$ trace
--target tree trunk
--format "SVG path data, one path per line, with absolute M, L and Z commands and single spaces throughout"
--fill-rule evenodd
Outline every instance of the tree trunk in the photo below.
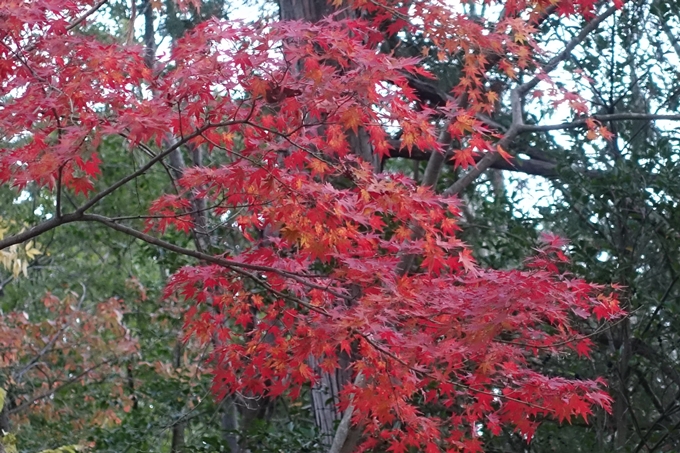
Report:
M 184 435 L 186 424 L 180 411 L 180 419 L 173 425 L 172 430 L 171 453 L 181 453 L 184 451 L 185 441 Z M 181 365 L 181 353 L 182 353 L 180 341 L 178 339 L 173 352 L 174 355 L 173 360 L 173 365 L 177 371 Z
M 241 449 L 239 445 L 238 437 L 239 427 L 239 422 L 238 411 L 233 397 L 227 397 L 222 403 L 221 409 L 222 413 L 221 418 L 221 425 L 223 434 L 223 438 L 227 444 L 229 453 L 240 453 Z
M 309 357 L 309 364 L 315 371 L 321 375 L 321 379 L 312 387 L 312 406 L 314 413 L 316 424 L 320 432 L 323 445 L 329 446 L 332 442 L 335 434 L 335 425 L 342 419 L 342 414 L 337 408 L 339 401 L 339 392 L 342 387 L 351 380 L 351 371 L 347 368 L 350 362 L 349 358 L 344 354 L 341 358 L 341 368 L 334 373 L 321 373 L 319 367 L 320 360 L 318 360 L 314 357 Z
M 615 439 L 614 446 L 617 451 L 622 451 L 626 445 L 628 438 L 628 420 L 631 408 L 628 407 L 628 379 L 630 372 L 631 346 L 630 325 L 629 319 L 625 319 L 621 324 L 620 329 L 621 342 L 620 353 L 620 358 L 618 366 L 618 383 L 616 390 L 612 412 L 615 425 Z
M 339 368 L 333 373 L 322 372 L 319 367 L 322 357 L 309 357 L 308 362 L 310 366 L 321 378 L 312 388 L 312 407 L 317 427 L 320 433 L 322 444 L 326 447 L 339 447 L 333 443 L 336 436 L 336 427 L 343 417 L 343 413 L 337 408 L 340 401 L 339 394 L 343 387 L 352 380 L 352 373 L 350 369 L 351 359 L 349 355 L 339 352 Z M 336 11 L 326 0 L 279 0 L 280 16 L 281 20 L 303 20 L 309 22 L 317 22 Z M 349 132 L 347 137 L 353 153 L 371 164 L 375 172 L 381 171 L 381 159 L 375 155 L 367 133 L 362 127 L 355 133 Z M 356 429 L 345 430 L 339 449 L 342 453 L 353 451 L 360 438 L 360 431 Z
M 310 22 L 316 22 L 333 12 L 332 6 L 324 0 L 279 0 L 280 16 L 281 20 L 304 20 Z

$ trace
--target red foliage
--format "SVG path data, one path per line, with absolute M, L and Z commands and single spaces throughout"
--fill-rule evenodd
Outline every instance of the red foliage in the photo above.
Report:
M 457 200 L 438 195 L 399 174 L 377 174 L 352 152 L 351 137 L 363 131 L 378 155 L 388 149 L 384 125 L 400 125 L 404 147 L 442 151 L 428 106 L 417 106 L 406 73 L 427 74 L 415 60 L 377 53 L 374 47 L 380 24 L 397 13 L 412 18 L 412 23 L 398 16 L 387 32 L 426 23 L 425 34 L 442 58 L 461 51 L 466 58 L 463 75 L 453 94 L 468 97 L 467 109 L 450 105 L 438 111 L 451 121 L 450 133 L 470 144 L 454 156 L 458 165 L 474 165 L 473 152 L 495 152 L 492 135 L 474 116 L 489 109 L 495 98 L 485 90 L 487 63 L 498 54 L 498 66 L 513 78 L 517 68 L 535 67 L 532 20 L 555 1 L 506 1 L 506 17 L 493 30 L 437 1 L 415 3 L 408 12 L 388 2 L 352 2 L 374 15 L 372 21 L 349 19 L 314 24 L 280 23 L 258 28 L 209 20 L 175 43 L 168 61 L 152 73 L 144 64 L 141 47 L 98 42 L 93 36 L 71 32 L 68 28 L 89 6 L 88 1 L 38 0 L 30 2 L 5 2 L 0 8 L 0 87 L 9 97 L 0 108 L 0 129 L 8 143 L 0 151 L 0 182 L 21 188 L 30 182 L 51 188 L 58 184 L 77 193 L 90 194 L 101 171 L 97 148 L 103 137 L 122 135 L 130 147 L 166 146 L 160 157 L 183 145 L 204 146 L 223 156 L 223 165 L 187 168 L 179 182 L 180 195 L 164 195 L 152 204 L 148 227 L 162 234 L 170 224 L 187 233 L 193 228 L 191 197 L 205 198 L 219 216 L 236 206 L 245 209 L 236 223 L 250 245 L 241 254 L 181 269 L 172 277 L 167 288 L 197 303 L 187 312 L 187 333 L 212 345 L 216 394 L 294 395 L 318 377 L 307 363 L 310 356 L 318 357 L 325 372 L 337 369 L 340 350 L 353 355 L 352 371 L 364 375 L 364 384 L 344 387 L 344 405 L 354 394 L 354 421 L 362 424 L 367 435 L 366 448 L 385 441 L 397 453 L 414 446 L 427 451 L 481 451 L 478 433 L 482 427 L 497 435 L 501 425 L 512 425 L 529 440 L 542 418 L 587 417 L 597 405 L 609 411 L 610 400 L 599 381 L 579 381 L 541 375 L 528 359 L 542 352 L 558 354 L 569 348 L 587 356 L 590 343 L 574 326 L 575 320 L 593 315 L 607 320 L 621 314 L 615 298 L 598 287 L 560 272 L 564 257 L 559 241 L 552 237 L 523 271 L 499 271 L 477 268 L 467 247 L 456 238 Z M 401 255 L 421 255 L 419 270 L 404 276 L 397 270 Z M 591 1 L 557 3 L 561 13 L 590 12 Z M 254 240 L 256 230 L 272 232 L 269 237 Z M 414 226 L 422 232 L 412 241 Z

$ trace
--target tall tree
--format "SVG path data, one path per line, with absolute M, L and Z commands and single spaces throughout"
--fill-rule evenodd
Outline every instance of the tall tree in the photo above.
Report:
M 65 227 L 93 223 L 180 256 L 188 265 L 172 271 L 164 300 L 186 300 L 186 334 L 209 349 L 215 394 L 262 402 L 296 397 L 309 386 L 336 386 L 338 400 L 314 402 L 330 409 L 330 419 L 342 418 L 332 440 L 332 452 L 354 448 L 347 435 L 353 423 L 366 449 L 480 450 L 481 440 L 510 427 L 531 440 L 541 419 L 587 418 L 595 406 L 610 407 L 599 380 L 567 379 L 538 371 L 532 358 L 570 350 L 587 355 L 599 321 L 620 315 L 616 296 L 565 273 L 564 241 L 545 234 L 542 248 L 518 270 L 501 271 L 476 266 L 470 249 L 455 237 L 460 204 L 455 198 L 488 168 L 512 168 L 555 177 L 560 168 L 525 136 L 552 130 L 586 128 L 587 138 L 610 138 L 613 128 L 603 122 L 678 119 L 675 114 L 629 111 L 587 117 L 588 102 L 549 78 L 602 24 L 621 13 L 621 4 L 593 6 L 590 2 L 492 2 L 486 11 L 437 3 L 355 2 L 326 19 L 331 7 L 319 2 L 281 2 L 281 18 L 309 20 L 244 26 L 213 19 L 188 23 L 166 58 L 154 63 L 155 33 L 146 31 L 145 48 L 78 31 L 103 4 L 43 2 L 2 6 L 2 85 L 5 96 L 0 114 L 0 128 L 6 138 L 0 156 L 0 180 L 30 198 L 40 194 L 42 213 L 27 229 L 14 222 L 0 247 L 13 247 Z M 155 185 L 145 196 L 148 215 L 128 204 L 104 205 L 163 164 L 170 178 L 166 191 Z M 578 116 L 565 124 L 538 124 L 530 105 L 540 83 L 555 104 L 568 103 Z M 427 159 L 420 186 L 399 172 L 382 172 L 383 159 L 399 157 Z M 111 180 L 113 158 L 102 153 L 102 142 L 117 140 L 116 154 L 143 153 L 139 166 Z M 555 34 L 574 26 L 580 27 L 551 59 L 540 56 Z M 184 444 L 184 419 L 174 420 L 173 450 Z M 187 17 L 200 15 L 200 4 L 177 4 Z M 153 30 L 151 1 L 144 8 L 147 28 Z M 572 15 L 564 28 L 550 19 Z M 503 182 L 496 177 L 494 188 L 500 200 Z M 625 422 L 616 427 L 617 439 L 624 438 Z M 329 438 L 330 422 L 318 416 L 320 422 Z M 587 327 L 575 319 L 596 315 Z M 324 384 L 324 375 L 347 375 Z M 456 167 L 453 173 L 443 168 L 449 159 Z M 618 368 L 627 375 L 625 359 Z

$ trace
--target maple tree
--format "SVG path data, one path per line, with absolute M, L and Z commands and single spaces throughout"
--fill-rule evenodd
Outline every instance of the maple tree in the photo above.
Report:
M 4 139 L 0 162 L 0 181 L 20 191 L 37 186 L 53 200 L 49 217 L 23 231 L 17 226 L 0 241 L 0 248 L 16 246 L 66 224 L 92 222 L 196 261 L 171 275 L 164 297 L 186 299 L 186 336 L 209 347 L 216 398 L 237 394 L 253 398 L 297 397 L 302 389 L 341 369 L 346 374 L 337 408 L 343 415 L 336 433 L 324 432 L 332 452 L 346 447 L 350 423 L 362 434 L 361 449 L 481 451 L 481 433 L 497 434 L 509 425 L 529 441 L 543 418 L 589 417 L 595 407 L 611 408 L 602 380 L 574 380 L 547 376 L 534 369 L 530 358 L 545 350 L 557 354 L 569 349 L 587 357 L 593 342 L 576 328 L 576 320 L 594 316 L 599 322 L 622 315 L 614 293 L 565 273 L 564 242 L 550 234 L 522 270 L 502 271 L 477 267 L 468 247 L 457 238 L 459 203 L 455 196 L 486 169 L 518 161 L 505 151 L 520 134 L 552 127 L 524 124 L 521 102 L 543 82 L 556 104 L 567 103 L 579 116 L 574 123 L 587 129 L 589 138 L 611 136 L 601 123 L 612 117 L 589 117 L 582 98 L 551 83 L 549 75 L 595 27 L 623 6 L 617 2 L 598 13 L 591 2 L 505 2 L 501 21 L 491 24 L 441 3 L 354 2 L 329 17 L 286 17 L 319 22 L 284 21 L 249 25 L 209 19 L 176 40 L 168 56 L 157 61 L 147 58 L 152 47 L 97 38 L 77 31 L 104 3 L 48 1 L 4 4 L 0 10 L 2 102 L 0 124 Z M 439 59 L 461 58 L 464 67 L 452 92 L 426 97 L 433 76 L 420 59 L 376 50 L 403 30 L 421 33 Z M 123 211 L 112 217 L 97 211 L 102 202 L 165 161 L 174 187 L 148 204 L 148 214 Z M 588 21 L 581 33 L 550 61 L 540 65 L 541 49 L 532 36 L 547 16 L 579 13 Z M 487 73 L 494 66 L 513 81 L 522 70 L 532 75 L 511 90 L 512 123 L 502 132 L 488 119 L 500 94 L 490 88 Z M 105 185 L 107 162 L 98 149 L 110 137 L 123 137 L 122 153 L 142 152 L 148 157 L 139 168 Z M 425 152 L 430 160 L 421 186 L 403 174 L 380 171 L 384 158 Z M 432 189 L 446 160 L 468 172 L 440 195 Z M 219 222 L 239 238 L 227 245 L 208 229 L 208 219 Z M 194 245 L 178 243 L 176 237 L 194 237 Z M 193 153 L 193 166 L 184 161 L 183 150 Z M 68 302 L 63 317 L 74 317 Z M 199 4 L 178 4 L 180 8 L 199 8 Z M 388 132 L 399 129 L 398 140 Z

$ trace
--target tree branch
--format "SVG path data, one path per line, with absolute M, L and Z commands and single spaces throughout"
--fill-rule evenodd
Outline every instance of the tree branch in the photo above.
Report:
M 309 288 L 321 290 L 341 299 L 346 300 L 352 300 L 352 297 L 334 290 L 325 285 L 317 284 L 304 278 L 299 274 L 274 267 L 244 263 L 211 255 L 198 251 L 185 248 L 147 234 L 130 227 L 116 223 L 111 219 L 104 216 L 93 214 L 84 214 L 77 220 L 86 221 L 90 221 L 100 223 L 120 232 L 173 252 L 188 256 L 210 263 L 216 264 L 231 270 L 238 271 L 245 269 L 253 271 L 274 273 L 286 278 L 293 280 Z
M 12 245 L 24 242 L 41 235 L 59 226 L 76 221 L 80 219 L 80 214 L 76 213 L 64 214 L 60 217 L 54 217 L 51 219 L 41 223 L 23 232 L 10 236 L 0 241 L 0 250 L 4 249 Z
M 571 122 L 555 124 L 541 125 L 523 125 L 520 132 L 545 132 L 549 131 L 570 129 L 574 128 L 585 127 L 588 121 L 593 119 L 600 122 L 621 121 L 654 121 L 659 120 L 680 121 L 680 114 L 657 114 L 635 113 L 615 113 L 617 114 L 596 115 L 586 118 L 576 120 Z
M 88 10 L 66 27 L 66 31 L 70 31 L 76 27 L 84 21 L 88 17 L 93 14 L 104 5 L 109 2 L 107 0 L 101 0 L 96 3 Z M 23 49 L 23 52 L 29 52 L 33 51 L 37 47 L 37 43 L 34 43 Z
M 101 7 L 109 1 L 107 0 L 101 0 L 95 4 L 87 11 L 72 23 L 65 28 L 69 31 L 77 27 L 81 23 L 88 17 L 97 11 Z
M 510 171 L 520 172 L 525 174 L 541 176 L 551 178 L 558 176 L 556 163 L 550 161 L 546 158 L 540 159 L 538 157 L 530 159 L 521 159 L 513 155 L 509 161 L 501 159 L 493 163 L 491 168 Z M 431 158 L 432 151 L 424 151 L 417 148 L 412 148 L 410 152 L 406 148 L 401 148 L 401 141 L 392 139 L 389 143 L 391 147 L 390 154 L 386 159 L 397 158 L 403 158 L 418 161 L 425 161 Z M 520 150 L 519 152 L 529 155 L 536 154 L 536 151 L 528 151 Z M 473 157 L 477 163 L 482 159 L 483 155 L 478 155 Z M 447 159 L 444 163 L 448 165 L 453 165 L 454 161 Z
M 599 25 L 602 22 L 617 11 L 617 7 L 613 4 L 602 14 L 596 17 L 585 25 L 578 35 L 571 39 L 564 49 L 549 61 L 543 68 L 541 74 L 537 75 L 531 80 L 519 86 L 519 92 L 521 96 L 526 94 L 537 85 L 542 80 L 542 76 L 546 75 L 551 72 L 563 61 L 570 55 L 574 48 L 586 39 L 588 35 L 596 29 Z
M 192 139 L 198 136 L 211 127 L 217 127 L 218 125 L 208 123 L 153 157 L 143 166 L 134 172 L 126 176 L 94 196 L 90 199 L 73 213 L 56 216 L 25 231 L 8 237 L 0 241 L 0 250 L 10 246 L 16 244 L 29 240 L 55 228 L 61 225 L 81 220 L 85 212 L 104 198 L 112 193 L 124 185 L 145 173 L 153 166 L 175 150 Z M 234 121 L 220 124 L 219 126 L 239 124 L 244 121 Z
M 632 352 L 645 358 L 650 361 L 650 363 L 656 364 L 666 376 L 672 380 L 676 385 L 680 386 L 680 372 L 673 363 L 667 360 L 645 342 L 637 338 L 632 338 Z
M 105 360 L 88 368 L 72 378 L 66 381 L 60 385 L 33 398 L 8 411 L 10 415 L 20 412 L 33 404 L 52 395 L 58 391 L 78 381 L 94 370 L 104 365 L 113 361 L 114 360 Z
M 460 193 L 478 177 L 482 173 L 496 163 L 502 160 L 501 154 L 494 152 L 486 154 L 472 169 L 443 192 L 443 195 L 448 196 L 456 195 Z M 508 148 L 510 144 L 521 132 L 523 125 L 523 117 L 521 105 L 521 95 L 520 86 L 512 91 L 511 95 L 512 123 L 510 127 L 498 143 L 496 147 L 503 148 Z
M 673 121 L 680 121 L 680 114 L 656 114 L 634 113 L 619 113 L 615 114 L 596 115 L 565 123 L 542 125 L 520 125 L 517 134 L 536 132 L 545 132 L 585 127 L 591 119 L 601 122 L 622 121 L 656 121 L 660 120 Z M 552 178 L 557 176 L 556 163 L 550 159 L 541 156 L 534 150 L 518 151 L 529 155 L 533 158 L 529 160 L 519 159 L 515 156 L 510 157 L 510 162 L 503 159 L 494 159 L 491 163 L 489 168 L 513 171 Z M 415 148 L 409 151 L 401 146 L 401 140 L 389 140 L 390 154 L 387 158 L 404 158 L 419 161 L 430 160 L 433 151 L 426 151 Z M 478 167 L 483 158 L 476 155 L 475 159 Z M 445 164 L 453 164 L 448 159 Z M 506 142 L 500 141 L 501 146 Z
M 616 6 L 610 6 L 605 12 L 588 23 L 577 36 L 570 41 L 561 52 L 548 62 L 541 73 L 528 82 L 520 85 L 511 92 L 512 125 L 496 145 L 502 148 L 508 148 L 510 144 L 526 127 L 523 122 L 522 98 L 542 80 L 542 76 L 546 75 L 552 71 L 565 59 L 570 55 L 571 51 L 587 37 L 603 21 L 617 10 Z M 476 166 L 443 192 L 443 194 L 449 196 L 458 194 L 473 182 L 478 176 L 501 159 L 500 153 L 488 153 L 478 162 Z
M 107 196 L 122 186 L 145 173 L 155 164 L 192 139 L 199 136 L 214 125 L 208 123 L 164 150 L 151 159 L 143 166 L 136 171 L 118 181 L 96 195 L 79 208 L 76 212 L 83 213 Z M 234 121 L 227 125 L 243 123 L 241 121 Z
M 436 185 L 443 165 L 451 153 L 452 138 L 446 127 L 437 139 L 447 154 L 432 153 L 428 161 L 427 167 L 423 176 L 422 185 L 432 187 Z M 500 160 L 500 154 L 492 153 L 484 156 L 474 168 L 445 191 L 443 195 L 450 195 L 459 193 L 486 169 Z M 516 136 L 519 132 L 519 128 L 523 123 L 519 91 L 515 89 L 511 94 L 512 104 L 512 124 L 498 144 L 498 146 L 506 147 Z M 403 255 L 397 268 L 397 274 L 402 275 L 409 271 L 415 259 L 415 254 Z M 488 71 L 502 59 L 498 53 L 489 57 L 483 71 Z M 467 107 L 470 98 L 465 93 L 453 102 L 461 108 Z M 412 236 L 413 240 L 421 237 L 423 233 L 422 228 L 416 224 Z M 538 23 L 542 22 L 555 10 L 550 8 L 546 15 L 539 16 Z

